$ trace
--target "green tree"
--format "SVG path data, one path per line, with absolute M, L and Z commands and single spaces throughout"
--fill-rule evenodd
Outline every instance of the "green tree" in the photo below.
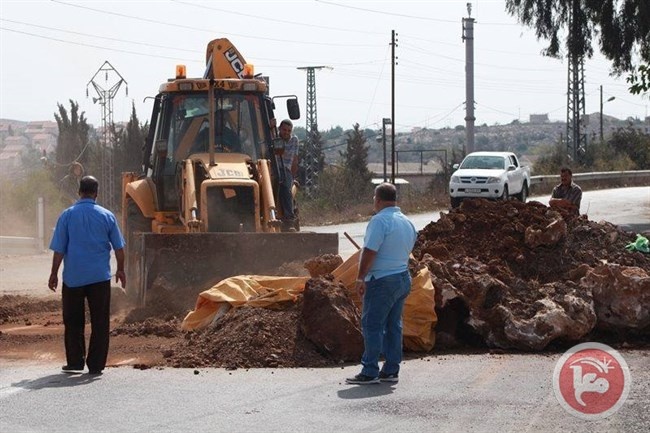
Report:
M 648 71 L 647 67 L 650 62 L 650 2 L 646 0 L 506 0 L 506 10 L 523 24 L 534 28 L 538 38 L 548 40 L 549 44 L 544 53 L 554 57 L 561 57 L 563 49 L 560 40 L 560 33 L 567 32 L 564 47 L 565 55 L 590 58 L 593 54 L 592 40 L 597 39 L 600 50 L 612 63 L 613 72 L 619 75 L 625 72 L 629 73 L 628 82 L 632 85 L 629 90 L 633 93 L 641 93 L 649 90 Z M 639 59 L 638 64 L 635 56 L 638 52 Z
M 118 207 L 121 202 L 121 177 L 123 172 L 134 172 L 140 174 L 142 170 L 145 140 L 148 132 L 148 124 L 142 125 L 137 116 L 135 105 L 132 103 L 132 110 L 130 118 L 125 127 L 119 128 L 115 124 L 111 126 L 113 137 L 115 138 L 114 147 L 112 148 L 114 169 L 113 175 L 114 181 L 113 189 L 114 193 L 114 201 Z
M 631 127 L 621 128 L 614 132 L 607 143 L 618 153 L 625 155 L 633 162 L 633 168 L 639 170 L 645 170 L 650 169 L 650 135 L 642 133 L 638 129 Z
M 359 124 L 354 124 L 354 125 L 352 130 L 346 133 L 346 137 L 347 145 L 345 151 L 340 151 L 340 155 L 343 159 L 343 165 L 345 170 L 348 174 L 357 176 L 361 180 L 370 181 L 372 177 L 372 173 L 368 170 L 367 163 L 369 146 L 365 145 L 367 141 L 365 136 L 359 128 Z
M 316 171 L 319 173 L 323 171 L 325 164 L 325 156 L 323 150 L 324 141 L 322 135 L 315 124 L 310 134 L 310 138 L 312 145 L 313 158 L 315 159 L 316 163 Z
M 631 85 L 629 89 L 632 94 L 639 94 L 650 91 L 650 65 L 640 65 L 637 69 L 630 74 L 625 80 Z
M 71 169 L 75 163 L 80 163 L 85 169 L 86 173 L 92 173 L 98 166 L 97 161 L 91 150 L 90 128 L 83 112 L 79 113 L 79 104 L 70 99 L 70 114 L 62 104 L 57 103 L 58 113 L 54 113 L 59 132 L 55 156 L 55 162 L 52 173 L 54 182 L 61 186 L 63 195 L 67 196 L 72 200 L 75 194 L 78 178 L 73 175 Z
M 132 103 L 132 110 L 130 118 L 125 128 L 115 132 L 116 139 L 114 161 L 116 171 L 114 177 L 119 178 L 122 172 L 135 172 L 139 173 L 142 171 L 143 159 L 143 150 L 148 130 L 148 124 L 142 125 L 137 116 L 135 105 Z

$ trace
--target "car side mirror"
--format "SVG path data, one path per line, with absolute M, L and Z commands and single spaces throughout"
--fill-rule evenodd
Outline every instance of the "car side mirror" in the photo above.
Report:
M 297 99 L 298 98 L 292 98 L 287 100 L 287 111 L 289 115 L 290 119 L 295 120 L 300 118 L 300 110 L 299 103 Z
M 509 164 L 507 171 L 512 171 L 516 170 L 516 167 L 515 166 L 511 164 L 510 166 Z
M 459 163 L 456 163 L 452 165 L 452 167 L 455 171 L 456 170 L 458 169 L 460 165 Z

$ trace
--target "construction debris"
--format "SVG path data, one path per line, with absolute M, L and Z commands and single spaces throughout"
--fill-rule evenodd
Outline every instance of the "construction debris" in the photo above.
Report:
M 476 199 L 464 201 L 460 207 L 440 217 L 421 231 L 414 250 L 415 258 L 429 267 L 436 292 L 436 308 L 440 322 L 436 331 L 443 344 L 454 345 L 469 341 L 503 349 L 542 350 L 554 341 L 577 342 L 591 335 L 594 329 L 638 336 L 649 335 L 650 258 L 642 253 L 628 251 L 624 247 L 635 238 L 635 234 L 625 232 L 606 222 L 596 223 L 585 217 L 559 213 L 540 203 L 496 202 Z

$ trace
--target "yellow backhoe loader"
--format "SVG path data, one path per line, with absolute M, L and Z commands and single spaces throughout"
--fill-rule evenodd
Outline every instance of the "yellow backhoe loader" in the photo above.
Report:
M 152 285 L 165 281 L 165 288 L 175 290 L 195 289 L 195 294 L 230 276 L 244 274 L 270 274 L 284 263 L 304 260 L 317 255 L 338 252 L 338 234 L 300 233 L 298 221 L 287 232 L 282 232 L 282 211 L 277 205 L 279 184 L 282 180 L 282 141 L 278 138 L 274 99 L 285 98 L 290 119 L 300 118 L 296 96 L 268 97 L 268 81 L 254 74 L 253 69 L 229 40 L 223 38 L 211 41 L 207 47 L 205 72 L 203 78 L 187 78 L 184 65 L 177 65 L 175 78 L 161 85 L 154 102 L 149 133 L 145 144 L 142 173 L 124 173 L 122 177 L 123 228 L 127 243 L 127 291 L 143 305 Z

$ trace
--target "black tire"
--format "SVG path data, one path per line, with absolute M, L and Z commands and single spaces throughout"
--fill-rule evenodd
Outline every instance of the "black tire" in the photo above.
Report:
M 151 232 L 152 230 L 151 224 L 153 219 L 149 218 L 146 218 L 136 203 L 131 199 L 127 199 L 126 209 L 124 211 L 126 214 L 126 221 L 124 229 L 126 239 L 126 252 L 128 256 L 129 251 L 129 247 L 132 243 L 135 233 L 140 232 Z M 127 258 L 128 263 L 128 257 Z
M 136 277 L 138 267 L 137 263 L 139 255 L 130 253 L 133 247 L 134 235 L 139 232 L 152 232 L 152 219 L 145 217 L 136 203 L 131 199 L 127 198 L 126 208 L 122 210 L 126 214 L 124 233 L 126 243 L 125 254 L 125 269 L 127 282 L 126 287 L 128 300 L 135 305 L 139 305 L 143 304 L 143 300 L 138 297 L 138 288 L 134 286 L 134 282 L 138 280 Z
M 510 198 L 508 184 L 504 185 L 504 189 L 501 198 L 500 196 L 500 200 L 504 201 L 508 201 Z
M 462 200 L 463 199 L 459 198 L 450 197 L 451 209 L 459 207 L 462 201 Z
M 526 203 L 527 197 L 528 199 L 528 186 L 526 182 L 524 182 L 521 192 L 517 195 L 517 199 L 523 203 Z

